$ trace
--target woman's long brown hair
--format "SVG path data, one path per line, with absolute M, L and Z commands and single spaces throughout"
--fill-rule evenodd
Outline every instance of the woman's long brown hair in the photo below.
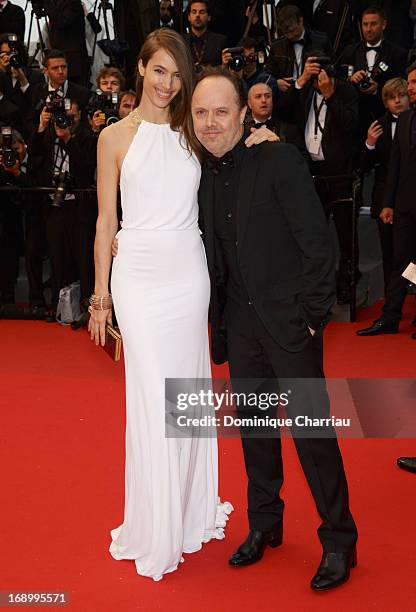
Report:
M 140 52 L 138 59 L 142 61 L 144 68 L 159 49 L 163 49 L 170 54 L 177 66 L 181 81 L 181 89 L 170 104 L 170 125 L 172 129 L 182 133 L 186 141 L 187 150 L 196 154 L 200 160 L 203 156 L 203 148 L 194 134 L 191 111 L 191 101 L 195 80 L 195 76 L 192 57 L 189 49 L 183 38 L 176 32 L 168 28 L 161 28 L 150 33 L 147 37 Z M 143 91 L 143 77 L 137 72 L 135 107 L 139 106 Z

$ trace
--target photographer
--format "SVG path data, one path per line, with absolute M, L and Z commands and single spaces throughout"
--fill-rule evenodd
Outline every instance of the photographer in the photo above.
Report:
M 363 41 L 348 46 L 341 55 L 338 61 L 339 65 L 350 65 L 352 69 L 351 83 L 355 86 L 359 94 L 360 132 L 360 138 L 363 143 L 369 125 L 384 113 L 384 107 L 381 94 L 383 85 L 391 78 L 404 76 L 406 69 L 407 51 L 384 38 L 384 32 L 387 26 L 385 12 L 380 6 L 374 5 L 364 10 L 361 18 Z
M 357 93 L 353 87 L 336 76 L 335 67 L 329 64 L 329 58 L 320 57 L 315 54 L 306 59 L 304 70 L 293 86 L 278 100 L 277 117 L 297 125 L 298 130 L 292 142 L 306 155 L 312 175 L 315 177 L 315 185 L 328 218 L 332 213 L 337 232 L 340 249 L 340 255 L 337 295 L 339 304 L 349 303 L 350 297 L 352 246 L 352 213 L 351 206 L 336 201 L 352 198 L 352 181 L 353 159 L 357 146 L 358 110 Z M 358 269 L 353 274 L 357 280 Z M 358 262 L 358 251 L 354 257 Z
M 379 216 L 384 204 L 384 196 L 390 160 L 390 155 L 399 116 L 409 109 L 410 104 L 406 81 L 400 77 L 387 81 L 382 90 L 382 98 L 387 112 L 379 119 L 373 122 L 368 129 L 366 142 L 363 148 L 361 163 L 362 172 L 368 172 L 375 167 L 375 179 L 371 203 L 371 215 L 377 222 L 383 261 L 384 285 L 386 291 L 393 265 L 393 226 L 382 222 Z
M 25 14 L 22 8 L 14 4 L 9 0 L 0 0 L 0 34 L 7 33 L 12 33 L 17 35 L 21 41 L 24 39 L 25 31 Z
M 134 109 L 135 105 L 135 100 L 136 96 L 135 92 L 132 91 L 120 92 L 118 108 L 118 115 L 120 119 L 122 119 L 129 115 L 132 110 Z
M 3 34 L 0 37 L 0 71 L 5 75 L 5 94 L 6 98 L 18 107 L 21 115 L 25 116 L 30 108 L 31 87 L 37 83 L 43 83 L 42 75 L 27 66 L 28 57 L 26 49 L 23 43 L 19 41 L 15 35 Z
M 291 5 L 282 7 L 278 14 L 278 28 L 284 35 L 272 43 L 270 53 L 266 67 L 266 71 L 274 76 L 277 80 L 279 90 L 283 93 L 288 90 L 294 80 L 302 74 L 306 56 L 312 50 L 319 50 L 322 55 L 332 57 L 333 52 L 331 42 L 326 34 L 305 28 L 302 14 L 298 7 Z
M 62 50 L 65 54 L 68 61 L 69 73 L 72 82 L 83 86 L 87 85 L 89 74 L 89 60 L 86 46 L 85 27 L 85 18 L 83 6 L 81 0 L 46 0 L 45 6 L 49 19 L 49 38 L 51 47 Z
M 103 67 L 98 73 L 96 79 L 98 90 L 91 98 L 87 110 L 89 121 L 92 129 L 94 133 L 98 134 L 107 124 L 108 117 L 104 111 L 106 107 L 115 111 L 119 103 L 119 97 L 110 96 L 113 94 L 119 94 L 125 86 L 125 80 L 123 75 L 120 70 L 114 67 Z M 100 94 L 105 94 L 100 102 Z
M 244 38 L 240 47 L 222 49 L 222 63 L 223 67 L 227 67 L 236 73 L 239 77 L 243 79 L 244 84 L 247 91 L 257 80 L 259 75 L 264 72 L 264 54 L 261 50 L 259 54 L 256 50 L 256 41 L 252 38 Z
M 1 194 L 0 216 L 0 304 L 13 304 L 15 300 L 15 286 L 18 276 L 20 254 L 23 250 L 23 211 L 19 196 L 11 192 L 5 192 Z M 14 130 L 9 126 L 2 126 L 0 133 L 0 185 L 24 185 L 22 177 L 25 173 L 27 160 L 26 145 L 21 134 Z
M 218 34 L 208 30 L 208 25 L 211 19 L 210 5 L 207 1 L 190 0 L 187 7 L 187 15 L 190 26 L 190 33 L 184 35 L 185 40 L 190 47 L 195 66 L 197 70 L 206 65 L 216 66 L 221 64 L 222 58 L 222 50 L 227 47 L 227 38 L 222 34 Z
M 68 65 L 65 54 L 61 51 L 56 49 L 52 49 L 45 54 L 43 61 L 43 71 L 48 83 L 40 83 L 33 86 L 31 94 L 31 106 L 27 121 L 29 133 L 33 134 L 37 132 L 40 118 L 40 114 L 46 103 L 53 97 L 59 96 L 77 100 L 82 113 L 89 102 L 90 91 L 86 88 L 76 84 L 68 80 Z
M 81 298 L 84 302 L 92 292 L 94 283 L 93 248 L 97 207 L 95 195 L 71 194 L 71 188 L 88 188 L 94 184 L 96 164 L 96 148 L 97 140 L 88 127 L 81 122 L 81 113 L 79 105 L 75 100 L 71 100 L 70 108 L 61 114 L 52 113 L 47 105 L 43 108 L 37 133 L 33 136 L 31 149 L 32 153 L 43 158 L 43 167 L 37 178 L 39 185 L 59 187 L 54 195 L 49 196 L 49 205 L 46 211 L 46 231 L 52 269 L 52 309 L 45 320 L 50 321 L 54 320 L 60 289 L 79 278 L 81 286 Z

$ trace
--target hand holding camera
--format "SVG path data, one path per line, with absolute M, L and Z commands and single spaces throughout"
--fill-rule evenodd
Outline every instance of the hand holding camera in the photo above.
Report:
M 104 112 L 100 109 L 95 111 L 91 118 L 91 126 L 94 133 L 96 133 L 100 131 L 105 125 L 106 120 Z
M 46 130 L 52 117 L 52 111 L 51 113 L 47 106 L 45 106 L 42 111 L 40 115 L 40 120 L 39 125 L 38 132 L 42 132 Z
M 3 126 L 1 129 L 1 136 L 0 159 L 0 166 L 7 172 L 16 176 L 20 176 L 20 164 L 18 156 L 13 147 L 13 141 L 12 128 L 8 126 Z
M 317 61 L 318 57 L 312 56 L 306 60 L 303 72 L 299 78 L 297 79 L 297 83 L 300 88 L 304 87 L 308 82 L 314 78 L 317 78 L 321 70 L 321 65 Z

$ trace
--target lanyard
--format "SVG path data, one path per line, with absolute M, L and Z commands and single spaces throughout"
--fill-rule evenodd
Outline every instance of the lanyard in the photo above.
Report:
M 206 46 L 206 39 L 204 39 L 201 46 L 200 44 L 200 50 L 198 50 L 198 45 L 196 43 L 192 43 L 192 53 L 195 65 L 199 65 L 204 55 Z
M 68 155 L 64 148 L 62 146 L 59 140 L 58 143 L 55 143 L 55 152 L 53 170 L 55 172 L 61 173 L 63 167 L 66 161 Z
M 325 99 L 323 98 L 318 108 L 317 103 L 317 95 L 315 92 L 313 100 L 314 113 L 315 117 L 314 134 L 316 140 L 318 133 L 318 128 L 323 135 L 323 129 L 324 129 L 319 120 L 319 117 L 322 109 L 325 103 Z

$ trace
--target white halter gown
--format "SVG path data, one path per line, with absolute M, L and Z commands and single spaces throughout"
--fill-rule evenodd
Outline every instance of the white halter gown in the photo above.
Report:
M 232 507 L 228 502 L 221 504 L 218 498 L 217 438 L 165 438 L 164 378 L 211 378 L 208 343 L 207 320 L 210 289 L 204 249 L 197 223 L 198 215 L 197 194 L 201 171 L 199 163 L 182 145 L 181 136 L 167 125 L 142 121 L 123 162 L 120 181 L 123 216 L 122 228 L 118 234 L 118 253 L 113 262 L 111 287 L 117 319 L 123 339 L 126 383 L 126 447 L 124 519 L 122 525 L 111 531 L 112 540 L 110 552 L 114 559 L 134 559 L 138 574 L 160 580 L 165 573 L 174 571 L 183 559 L 182 554 L 199 550 L 205 541 L 223 538 L 225 524 Z

